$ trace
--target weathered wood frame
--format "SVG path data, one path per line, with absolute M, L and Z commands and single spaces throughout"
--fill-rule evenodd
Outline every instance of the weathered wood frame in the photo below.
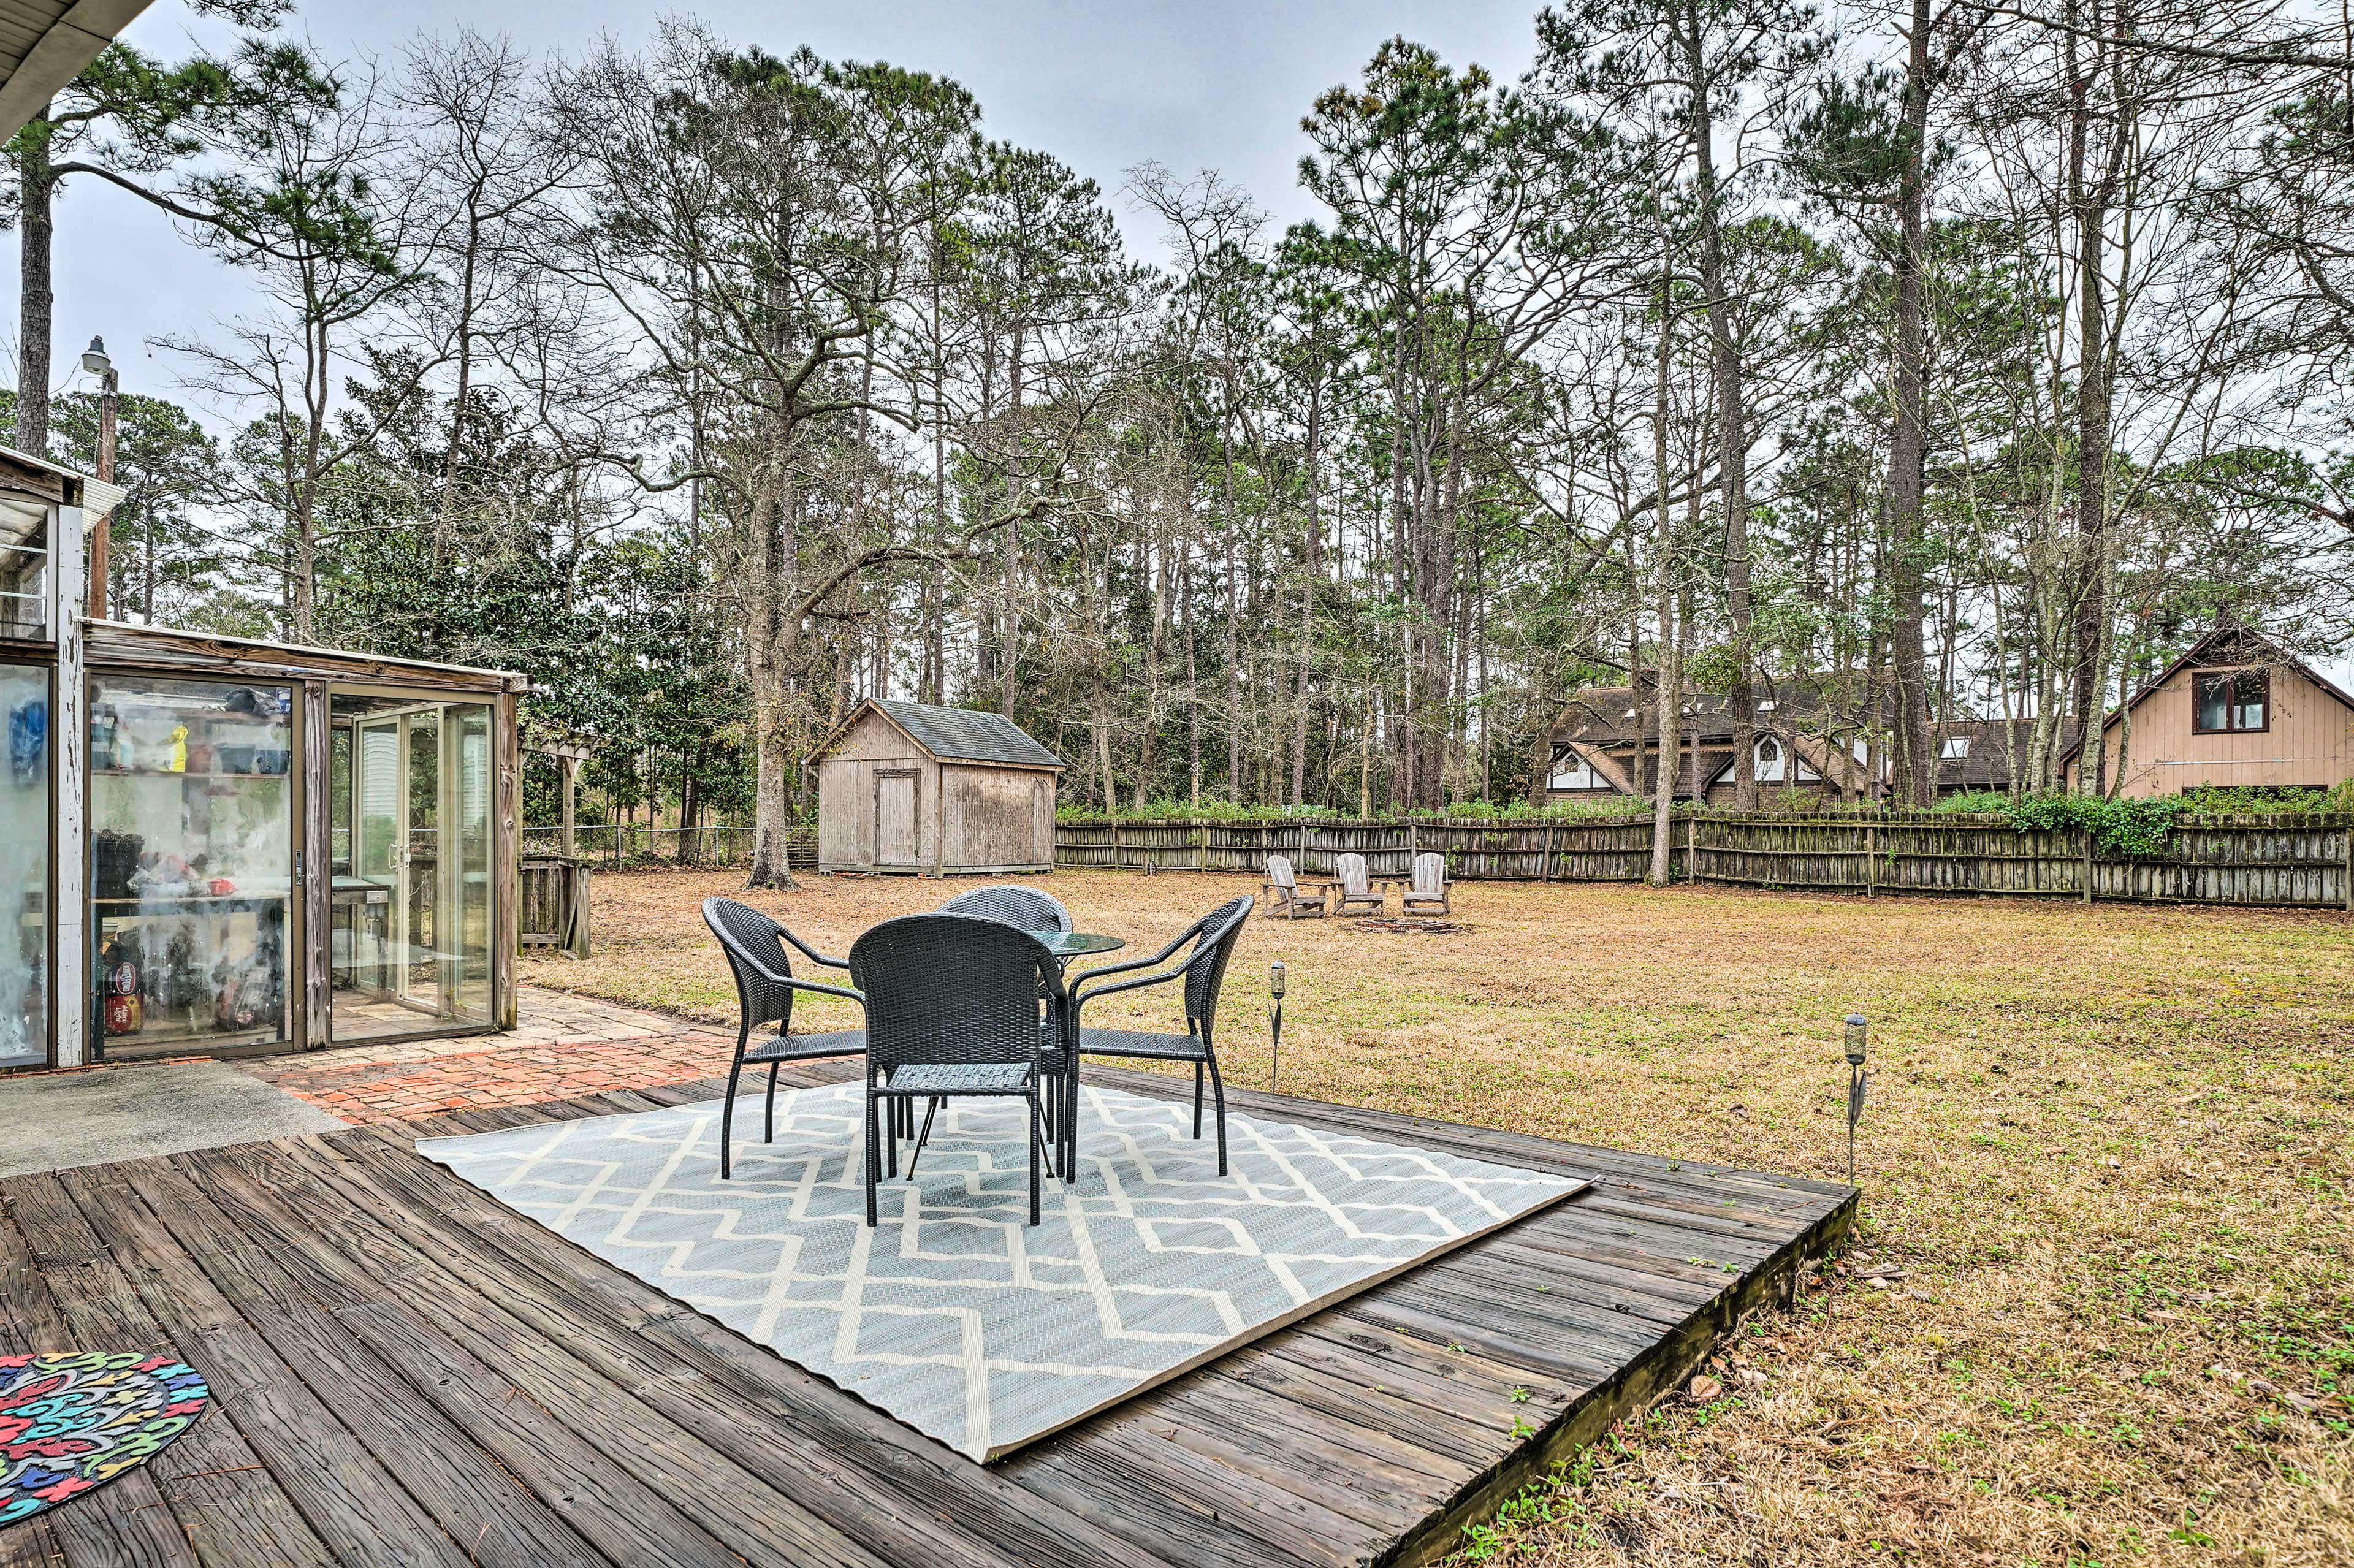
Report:
M 80 551 L 51 549 L 45 608 L 55 641 L 5 640 L 9 662 L 48 668 L 51 683 L 50 879 L 48 969 L 51 1065 L 69 1068 L 89 1063 L 91 1022 L 88 972 L 87 843 L 90 783 L 86 757 L 89 682 L 93 675 L 143 675 L 191 680 L 248 680 L 288 686 L 292 694 L 290 791 L 293 906 L 288 916 L 290 937 L 301 943 L 297 973 L 289 976 L 291 1012 L 287 1041 L 262 1046 L 227 1046 L 215 1054 L 229 1056 L 321 1048 L 328 1044 L 332 901 L 319 895 L 332 873 L 332 824 L 324 779 L 332 752 L 331 693 L 355 690 L 485 704 L 492 711 L 493 788 L 490 906 L 491 1022 L 457 1027 L 437 1022 L 412 1033 L 419 1038 L 514 1027 L 518 1005 L 515 956 L 521 796 L 518 706 L 528 683 L 506 673 L 83 619 L 86 588 Z M 82 511 L 27 482 L 16 465 L 0 461 L 0 486 L 53 502 L 52 540 L 80 537 Z M 413 1035 L 370 1036 L 380 1044 Z

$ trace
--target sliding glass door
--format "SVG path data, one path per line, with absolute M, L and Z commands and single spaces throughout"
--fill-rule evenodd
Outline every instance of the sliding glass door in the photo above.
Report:
M 492 705 L 337 691 L 330 701 L 334 753 L 328 806 L 334 853 L 331 895 L 330 1010 L 334 1041 L 486 1024 L 492 1022 Z

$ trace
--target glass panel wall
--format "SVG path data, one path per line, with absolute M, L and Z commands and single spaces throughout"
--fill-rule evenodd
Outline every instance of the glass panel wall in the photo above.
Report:
M 285 1042 L 291 1022 L 289 948 L 292 810 L 291 687 L 101 674 L 92 679 L 90 726 L 90 880 L 95 1054 L 108 1057 Z
M 48 1059 L 48 963 L 51 865 L 50 790 L 51 754 L 49 732 L 51 672 L 46 667 L 0 663 L 0 717 L 5 723 L 6 756 L 0 768 L 0 1068 L 40 1065 Z
M 492 1018 L 492 706 L 477 704 L 338 692 L 331 698 L 330 834 L 334 845 L 331 972 L 332 1035 L 337 1041 L 490 1022 Z
M 48 639 L 47 587 L 48 546 L 51 511 L 46 504 L 17 497 L 0 497 L 0 637 L 42 640 Z

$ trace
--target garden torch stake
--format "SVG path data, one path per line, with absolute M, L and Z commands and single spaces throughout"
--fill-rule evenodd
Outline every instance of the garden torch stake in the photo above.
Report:
M 1848 1174 L 1850 1186 L 1854 1184 L 1854 1156 L 1856 1129 L 1863 1109 L 1867 1075 L 1865 1068 L 1867 1022 L 1861 1013 L 1851 1013 L 1845 1020 L 1845 1055 L 1850 1070 L 1848 1100 Z
M 1283 1012 L 1283 1001 L 1286 986 L 1285 966 L 1281 960 L 1276 960 L 1270 966 L 1270 1001 L 1268 1009 L 1271 1033 L 1270 1094 L 1275 1094 L 1279 1077 L 1279 1057 Z

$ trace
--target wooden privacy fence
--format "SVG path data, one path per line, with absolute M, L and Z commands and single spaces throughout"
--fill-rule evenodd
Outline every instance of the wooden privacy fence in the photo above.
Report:
M 1917 813 L 1861 817 L 1731 816 L 1679 810 L 1672 821 L 1670 871 L 1680 880 L 1877 895 L 1882 892 L 1964 893 L 2106 901 L 2179 902 L 2354 909 L 2354 816 L 2332 814 L 2179 818 L 2155 855 L 2135 859 L 2102 853 L 2091 832 L 2073 828 L 2020 831 L 2001 816 Z M 1064 822 L 1057 825 L 1056 864 L 1072 867 L 1261 872 L 1268 854 L 1287 854 L 1301 874 L 1331 875 L 1339 853 L 1362 853 L 1373 875 L 1404 876 L 1415 853 L 1440 852 L 1456 877 L 1477 880 L 1640 882 L 1649 873 L 1653 823 L 1648 816 L 1502 822 L 1481 820 Z
M 520 948 L 551 947 L 585 959 L 589 954 L 590 928 L 589 867 L 584 859 L 554 854 L 529 854 L 521 858 L 517 936 Z

